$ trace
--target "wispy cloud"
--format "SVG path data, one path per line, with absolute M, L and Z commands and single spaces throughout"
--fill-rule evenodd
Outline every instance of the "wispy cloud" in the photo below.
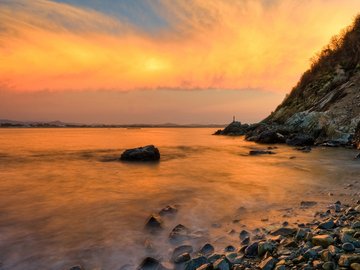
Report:
M 326 43 L 332 35 L 351 22 L 360 5 L 359 0 L 311 0 L 305 1 L 289 0 L 280 1 L 262 0 L 245 0 L 241 1 L 217 0 L 168 1 L 164 0 L 148 1 L 113 1 L 114 11 L 110 3 L 101 5 L 101 1 L 92 1 L 93 5 L 88 4 L 84 1 L 69 0 L 65 3 L 42 0 L 0 0 L 0 84 L 9 89 L 25 91 L 56 90 L 112 89 L 117 90 L 172 88 L 176 89 L 221 88 L 226 89 L 259 88 L 271 90 L 288 91 L 308 65 L 308 59 Z

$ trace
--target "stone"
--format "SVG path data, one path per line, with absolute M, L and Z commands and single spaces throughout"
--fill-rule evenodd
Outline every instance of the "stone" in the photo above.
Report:
M 334 243 L 334 239 L 329 235 L 317 235 L 312 238 L 312 242 L 315 246 L 318 245 L 324 247 L 322 248 L 326 248 L 330 245 Z
M 291 146 L 311 146 L 313 145 L 315 141 L 313 137 L 309 135 L 303 134 L 295 134 L 291 136 L 286 140 L 286 144 L 287 144 Z
M 269 144 L 284 143 L 285 141 L 285 137 L 281 134 L 276 131 L 272 130 L 266 130 L 261 133 L 256 141 L 256 142 L 264 144 Z
M 272 252 L 275 248 L 274 244 L 272 242 L 268 241 L 264 242 L 259 242 L 258 245 L 258 256 L 262 257 L 267 252 L 273 253 Z
M 322 265 L 322 269 L 325 270 L 335 270 L 336 268 L 336 266 L 334 262 L 326 262 Z
M 230 270 L 231 265 L 230 264 L 226 258 L 221 258 L 219 259 L 213 263 L 213 268 L 216 270 Z
M 84 270 L 84 268 L 83 267 L 79 265 L 76 265 L 71 267 L 70 266 L 69 270 Z
M 351 252 L 355 250 L 355 248 L 353 244 L 348 242 L 347 242 L 342 245 L 342 249 L 346 252 Z
M 314 259 L 318 257 L 318 253 L 313 249 L 309 249 L 304 253 L 303 257 L 308 260 L 310 259 Z
M 242 123 L 238 121 L 234 121 L 232 122 L 222 130 L 218 130 L 213 134 L 216 135 L 223 135 L 234 136 L 238 136 L 245 135 L 249 127 L 250 126 L 246 124 L 242 124 Z
M 232 252 L 236 250 L 234 246 L 230 245 L 226 247 L 225 247 L 224 251 L 227 252 Z
M 295 239 L 299 241 L 300 240 L 306 239 L 305 238 L 305 237 L 307 233 L 307 231 L 305 229 L 302 228 L 298 229 L 298 230 L 295 236 Z
M 204 264 L 196 269 L 197 270 L 213 270 L 213 265 L 209 263 L 205 263 L 207 264 Z
M 208 257 L 208 262 L 213 263 L 219 259 L 223 257 L 223 255 L 221 254 L 213 254 Z
M 153 230 L 158 230 L 162 229 L 162 219 L 158 216 L 154 214 L 152 214 L 148 219 L 146 222 L 145 227 L 146 229 Z
M 301 201 L 300 206 L 304 208 L 312 207 L 318 204 L 316 203 L 318 202 L 312 201 Z
M 277 261 L 276 259 L 270 256 L 271 257 L 269 257 L 262 261 L 261 262 L 259 265 L 259 269 L 260 268 L 263 270 L 270 270 L 274 269 Z
M 206 244 L 201 248 L 199 252 L 203 255 L 208 256 L 214 253 L 215 249 L 214 248 L 211 244 L 208 243 Z
M 195 258 L 194 258 L 189 261 L 185 263 L 185 270 L 195 270 L 201 266 L 207 263 L 207 261 L 206 257 L 202 256 L 199 257 Z
M 184 253 L 180 255 L 175 258 L 174 261 L 176 263 L 182 263 L 190 260 L 191 258 L 190 254 L 188 253 Z
M 335 227 L 336 226 L 333 220 L 329 220 L 329 221 L 324 222 L 319 225 L 318 228 L 322 229 L 329 230 Z
M 250 257 L 254 257 L 258 255 L 258 242 L 255 242 L 251 244 L 247 247 L 246 246 L 245 252 L 244 252 L 246 256 Z
M 354 229 L 360 229 L 360 221 L 357 221 L 353 223 L 351 227 Z
M 240 240 L 243 240 L 249 237 L 250 236 L 249 232 L 245 231 L 247 230 L 242 230 L 239 235 Z
M 270 233 L 270 234 L 275 236 L 280 235 L 285 237 L 293 235 L 298 231 L 294 228 L 282 227 L 280 228 L 275 230 L 271 232 Z
M 169 239 L 172 241 L 177 242 L 185 240 L 189 238 L 190 231 L 188 228 L 181 224 L 178 224 L 178 225 L 174 227 L 172 231 L 171 231 L 169 235 Z
M 159 261 L 155 259 L 150 257 L 146 257 L 141 263 L 139 267 L 136 269 L 141 270 L 158 270 L 160 267 L 160 263 Z
M 345 254 L 341 255 L 338 262 L 339 266 L 348 267 L 352 264 L 355 263 L 360 263 L 360 255 L 356 254 Z
M 249 153 L 250 156 L 263 155 L 271 154 L 275 154 L 275 152 L 268 150 L 250 150 Z
M 160 153 L 158 149 L 153 145 L 147 145 L 147 146 L 130 149 L 125 150 L 120 157 L 120 160 L 127 161 L 156 161 L 160 160 Z
M 358 263 L 352 263 L 350 266 L 351 269 L 354 270 L 360 270 L 360 264 Z
M 277 265 L 275 268 L 275 270 L 286 270 L 286 266 L 284 265 Z
M 190 245 L 183 245 L 176 247 L 173 251 L 171 258 L 171 261 L 175 261 L 176 258 L 181 255 L 185 253 L 187 253 L 191 254 L 193 251 L 193 247 Z

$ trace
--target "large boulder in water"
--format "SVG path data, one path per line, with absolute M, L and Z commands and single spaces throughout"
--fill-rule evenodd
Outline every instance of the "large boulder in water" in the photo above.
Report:
M 129 149 L 123 152 L 120 158 L 120 160 L 129 161 L 158 161 L 160 158 L 160 153 L 158 149 L 153 145 L 150 145 L 146 146 L 137 148 Z
M 240 124 L 242 123 L 238 121 L 234 121 L 231 123 L 222 130 L 219 130 L 214 133 L 214 135 L 223 135 L 234 136 L 238 136 L 245 135 L 249 127 L 249 125 L 245 124 Z

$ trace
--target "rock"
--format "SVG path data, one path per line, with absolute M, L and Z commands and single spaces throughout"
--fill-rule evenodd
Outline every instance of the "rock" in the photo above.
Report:
M 140 270 L 159 270 L 160 266 L 160 262 L 154 258 L 148 257 L 146 258 L 145 258 L 137 269 Z
M 276 131 L 272 130 L 266 130 L 261 133 L 256 141 L 256 142 L 264 144 L 269 144 L 284 143 L 285 141 L 285 137 L 281 134 Z
M 350 266 L 351 269 L 354 270 L 360 270 L 360 264 L 358 263 L 352 263 Z
M 161 210 L 160 210 L 159 214 L 160 216 L 173 215 L 177 213 L 178 211 L 178 209 L 176 207 L 169 205 L 167 206 Z
M 175 258 L 174 261 L 176 263 L 182 263 L 190 260 L 191 258 L 190 254 L 188 253 L 184 253 L 180 255 Z
M 246 246 L 245 252 L 244 252 L 246 256 L 250 257 L 254 257 L 258 255 L 258 242 L 255 242 L 251 244 L 247 247 Z
M 185 270 L 195 270 L 201 266 L 207 263 L 207 261 L 206 257 L 202 256 L 195 258 L 185 263 Z
M 220 270 L 230 270 L 230 264 L 226 258 L 221 258 L 219 259 L 215 262 L 213 264 L 214 269 L 217 270 L 217 269 Z
M 275 152 L 268 150 L 250 150 L 249 153 L 250 156 L 260 155 L 269 154 L 275 154 Z
M 286 266 L 284 265 L 277 265 L 275 268 L 275 270 L 286 270 Z
M 302 151 L 302 152 L 307 153 L 311 152 L 312 148 L 309 146 L 302 146 L 304 147 L 299 147 L 295 148 L 295 150 Z
M 360 229 L 360 221 L 355 221 L 352 225 L 351 227 L 354 229 Z
M 326 262 L 322 265 L 322 269 L 325 270 L 335 270 L 336 268 L 336 266 L 334 262 Z
M 160 153 L 158 149 L 153 145 L 147 145 L 147 146 L 125 150 L 122 154 L 120 158 L 120 160 L 127 161 L 158 161 L 160 158 Z
M 345 254 L 341 255 L 338 262 L 339 266 L 348 267 L 352 264 L 355 263 L 360 263 L 360 255 L 356 254 Z
M 342 245 L 342 249 L 346 252 L 353 252 L 355 249 L 354 245 L 351 243 L 347 242 Z
M 239 234 L 240 241 L 241 240 L 243 240 L 250 237 L 249 231 L 248 233 L 246 230 L 242 230 Z
M 160 217 L 154 214 L 152 214 L 148 219 L 145 225 L 145 228 L 151 230 L 158 230 L 162 229 L 162 223 L 163 223 Z
M 304 229 L 300 228 L 300 230 L 299 228 L 295 236 L 295 239 L 299 241 L 300 240 L 304 239 L 307 233 L 308 232 Z
M 203 255 L 208 256 L 214 253 L 214 249 L 215 250 L 213 246 L 212 245 L 207 243 L 208 244 L 206 244 L 201 248 L 199 252 Z
M 313 201 L 301 201 L 300 206 L 304 208 L 312 207 L 313 206 L 317 205 L 317 202 Z
M 225 247 L 224 251 L 227 252 L 232 252 L 236 250 L 234 246 L 230 245 L 226 247 Z
M 84 270 L 84 268 L 83 267 L 79 265 L 76 265 L 71 267 L 70 266 L 69 270 Z
M 208 263 L 206 264 L 205 264 L 196 269 L 197 270 L 213 270 L 213 265 Z
M 222 130 L 218 130 L 212 135 L 219 135 L 236 136 L 240 136 L 245 135 L 249 127 L 249 125 L 247 124 L 240 124 L 242 123 L 238 121 L 234 121 L 231 123 Z
M 360 121 L 359 121 L 355 129 L 354 135 L 353 138 L 353 145 L 356 147 L 354 148 L 360 149 Z
M 282 227 L 274 231 L 270 232 L 270 234 L 275 236 L 280 235 L 285 237 L 290 236 L 296 233 L 297 231 L 296 229 L 292 228 L 284 227 Z
M 259 242 L 258 245 L 258 256 L 263 257 L 261 256 L 266 255 L 264 254 L 268 252 L 273 253 L 271 252 L 275 249 L 275 245 L 272 242 L 268 241 L 265 242 Z
M 259 265 L 259 269 L 260 268 L 263 270 L 270 270 L 274 269 L 277 261 L 276 259 L 270 256 L 271 257 L 269 257 L 261 262 Z
M 334 243 L 334 239 L 329 235 L 317 235 L 312 238 L 312 243 L 316 246 L 323 246 L 321 247 L 326 248 L 330 245 Z
M 185 253 L 187 253 L 191 254 L 193 251 L 193 250 L 192 246 L 188 245 L 182 245 L 177 247 L 173 250 L 173 252 L 171 257 L 171 261 L 175 261 L 176 258 L 181 255 Z
M 286 140 L 286 144 L 287 144 L 291 146 L 311 146 L 313 145 L 315 141 L 313 137 L 309 135 L 303 134 L 295 134 L 291 136 Z
M 189 238 L 190 231 L 188 228 L 181 224 L 178 224 L 178 225 L 174 227 L 172 231 L 171 231 L 169 235 L 169 239 L 172 241 L 182 241 Z
M 219 259 L 223 257 L 223 254 L 212 254 L 212 255 L 208 257 L 208 261 L 209 263 L 213 263 Z
M 329 221 L 324 222 L 319 225 L 318 228 L 322 229 L 329 230 L 335 227 L 335 224 L 333 220 L 329 220 Z
M 314 259 L 318 257 L 318 253 L 313 249 L 309 249 L 304 253 L 303 257 L 308 260 L 310 259 Z

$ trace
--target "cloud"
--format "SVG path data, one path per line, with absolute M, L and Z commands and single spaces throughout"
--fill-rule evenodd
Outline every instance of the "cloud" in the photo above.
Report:
M 288 0 L 281 1 L 261 0 L 244 1 L 216 0 L 169 1 L 163 0 L 153 1 L 150 7 L 147 1 L 134 1 L 133 6 L 116 4 L 113 9 L 126 9 L 116 17 L 116 12 L 96 11 L 83 1 L 75 1 L 76 5 L 40 0 L 1 0 L 0 8 L 0 84 L 13 91 L 66 90 L 96 90 L 107 89 L 122 91 L 141 89 L 199 89 L 218 88 L 227 89 L 260 88 L 270 90 L 287 92 L 309 64 L 308 59 L 324 45 L 328 42 L 331 36 L 350 23 L 355 13 L 360 7 L 359 1 L 321 0 L 304 1 Z M 149 14 L 144 16 L 148 6 Z M 126 10 L 131 10 L 128 17 Z

